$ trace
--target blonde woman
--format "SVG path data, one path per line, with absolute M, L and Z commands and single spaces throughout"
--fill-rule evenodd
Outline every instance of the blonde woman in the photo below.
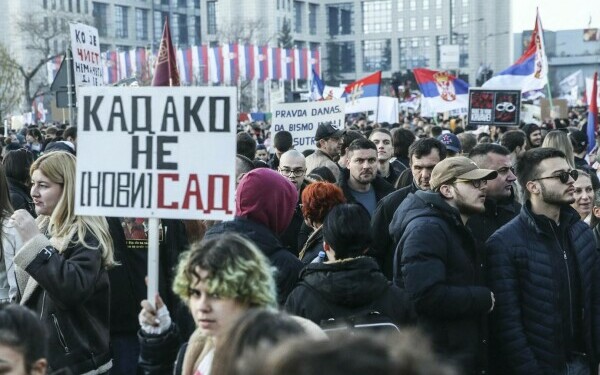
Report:
M 74 214 L 76 158 L 72 155 L 64 152 L 51 152 L 40 157 L 32 165 L 30 171 L 32 183 L 31 193 L 38 218 L 34 219 L 26 210 L 17 210 L 12 216 L 12 221 L 24 244 L 15 256 L 16 274 L 21 304 L 35 310 L 49 332 L 48 359 L 50 371 L 62 371 L 75 374 L 103 374 L 108 372 L 112 365 L 109 349 L 109 324 L 110 294 L 109 281 L 106 269 L 114 264 L 112 240 L 109 235 L 107 222 L 104 218 L 78 216 Z
M 157 374 L 210 375 L 216 344 L 221 338 L 226 329 L 250 308 L 276 308 L 276 290 L 271 267 L 268 260 L 256 246 L 246 238 L 236 234 L 229 233 L 224 235 L 217 235 L 191 246 L 191 250 L 184 254 L 180 261 L 174 283 L 173 289 L 187 304 L 197 327 L 186 345 L 181 346 L 177 326 L 172 321 L 166 307 L 158 295 L 155 302 L 156 310 L 145 299 L 142 303 L 142 309 L 139 315 L 141 327 L 139 334 L 141 347 L 140 358 L 140 366 L 147 375 Z
M 541 147 L 547 147 L 557 149 L 563 152 L 565 155 L 567 162 L 572 169 L 576 169 L 573 148 L 570 140 L 566 132 L 559 130 L 553 130 L 548 133 L 544 139 Z

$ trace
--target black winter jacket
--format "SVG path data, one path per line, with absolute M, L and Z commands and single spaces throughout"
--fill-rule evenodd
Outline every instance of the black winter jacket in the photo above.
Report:
M 458 211 L 447 204 L 438 193 L 433 192 L 417 191 L 407 197 L 398 209 L 390 226 L 390 231 L 400 237 L 395 257 L 396 264 L 394 282 L 402 278 L 406 289 L 415 305 L 419 325 L 425 332 L 430 334 L 436 351 L 448 359 L 456 362 L 461 369 L 460 374 L 482 373 L 487 370 L 487 315 L 492 305 L 491 292 L 484 284 L 481 259 L 470 231 L 463 225 Z
M 323 244 L 323 237 L 322 226 L 313 231 L 300 253 L 301 256 L 300 259 L 304 265 L 310 264 L 318 255 L 320 251 L 324 251 Z
M 467 226 L 477 241 L 478 246 L 483 246 L 489 237 L 501 227 L 518 215 L 521 205 L 512 198 L 500 201 L 497 201 L 489 198 L 485 200 L 485 211 L 484 213 L 471 216 L 467 222 Z
M 102 264 L 101 250 L 89 248 L 77 243 L 69 242 L 70 238 L 48 240 L 40 233 L 24 245 L 14 258 L 17 268 L 17 277 L 21 298 L 20 302 L 38 313 L 49 334 L 48 347 L 48 362 L 51 369 L 49 372 L 65 369 L 74 374 L 93 373 L 102 373 L 110 368 L 109 333 L 110 287 L 107 273 Z M 84 241 L 91 247 L 98 247 L 98 240 L 89 231 Z M 61 254 L 57 253 L 58 243 L 63 244 L 65 249 Z
M 386 196 L 394 191 L 394 187 L 390 184 L 384 179 L 377 174 L 375 178 L 372 182 L 371 185 L 375 192 L 376 200 L 378 202 L 382 200 Z M 350 171 L 345 168 L 340 171 L 340 179 L 338 184 L 344 193 L 347 203 L 353 203 L 360 204 L 354 197 L 351 192 L 350 186 L 348 184 L 348 180 L 350 177 Z
M 405 198 L 411 193 L 414 193 L 419 190 L 414 181 L 412 184 L 388 195 L 379 201 L 378 205 L 371 219 L 371 223 L 372 243 L 368 254 L 376 259 L 379 264 L 384 275 L 390 280 L 392 280 L 393 274 L 393 264 L 394 254 L 397 242 L 390 233 L 389 228 L 391 222 L 397 209 Z
M 278 303 L 283 306 L 289 294 L 295 286 L 298 280 L 298 276 L 303 266 L 302 262 L 283 246 L 278 237 L 266 227 L 259 223 L 241 217 L 237 217 L 232 221 L 223 222 L 214 226 L 206 233 L 205 238 L 209 238 L 215 235 L 228 232 L 233 232 L 244 235 L 254 242 L 258 247 L 269 259 L 271 263 L 277 270 L 275 277 L 277 288 Z
M 569 304 L 562 280 L 579 280 L 578 285 L 572 285 L 573 290 L 580 290 L 575 297 L 582 311 L 570 311 L 581 326 L 582 337 L 574 337 L 583 343 L 589 362 L 597 367 L 598 349 L 600 342 L 600 264 L 592 231 L 579 217 L 576 211 L 569 206 L 564 206 L 561 210 L 559 227 L 566 227 L 566 244 L 561 242 L 550 227 L 542 227 L 528 207 L 524 204 L 519 215 L 493 235 L 486 243 L 488 258 L 488 281 L 496 299 L 496 305 L 490 320 L 496 366 L 504 373 L 533 375 L 540 374 L 563 374 L 568 355 L 564 330 L 570 322 L 564 319 L 564 306 Z M 567 273 L 568 254 L 574 254 L 577 274 Z M 567 245 L 569 250 L 563 251 Z
M 390 283 L 379 270 L 375 261 L 369 257 L 360 257 L 329 263 L 315 263 L 307 265 L 301 273 L 299 284 L 288 297 L 285 308 L 289 313 L 306 318 L 318 324 L 325 320 L 350 316 L 365 312 L 376 311 L 386 316 L 398 324 L 406 324 L 410 322 L 411 314 L 410 304 L 404 292 Z

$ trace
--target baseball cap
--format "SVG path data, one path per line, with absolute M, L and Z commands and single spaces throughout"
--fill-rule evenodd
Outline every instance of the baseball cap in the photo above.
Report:
M 344 132 L 341 130 L 339 130 L 332 126 L 331 123 L 323 123 L 325 124 L 320 124 L 317 129 L 315 137 L 315 141 L 318 141 L 322 139 L 331 138 L 341 138 Z
M 475 162 L 463 156 L 457 156 L 444 159 L 436 165 L 433 169 L 430 180 L 430 185 L 433 190 L 438 190 L 443 183 L 456 179 L 473 180 L 490 180 L 497 177 L 497 172 L 494 170 L 486 169 L 482 169 L 477 166 Z
M 446 147 L 449 150 L 456 153 L 460 153 L 462 149 L 462 147 L 460 141 L 456 135 L 452 133 L 445 133 L 441 135 L 436 138 L 443 143 Z

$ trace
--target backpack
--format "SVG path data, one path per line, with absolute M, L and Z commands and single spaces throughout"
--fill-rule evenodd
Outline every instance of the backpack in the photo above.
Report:
M 377 311 L 369 310 L 368 312 L 341 318 L 329 318 L 331 319 L 321 321 L 320 326 L 326 333 L 334 332 L 342 330 L 347 330 L 354 331 L 362 329 L 377 333 L 382 332 L 400 332 L 399 328 L 391 319 Z
M 398 325 L 391 319 L 387 316 L 377 311 L 372 307 L 377 299 L 373 299 L 372 303 L 361 312 L 353 315 L 343 317 L 331 318 L 321 321 L 319 325 L 326 333 L 330 333 L 345 330 L 355 331 L 356 330 L 368 330 L 372 332 L 400 332 Z M 325 306 L 329 309 L 330 315 L 334 315 L 329 306 L 329 302 L 325 301 L 317 290 L 305 281 L 301 281 L 300 284 L 310 289 L 321 302 Z

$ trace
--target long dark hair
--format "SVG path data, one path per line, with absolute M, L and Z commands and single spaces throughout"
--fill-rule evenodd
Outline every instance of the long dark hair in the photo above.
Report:
M 0 236 L 4 237 L 4 221 L 11 216 L 14 211 L 10 199 L 10 194 L 9 190 L 8 183 L 3 167 L 0 167 L 0 231 Z M 3 248 L 2 241 L 0 241 L 0 260 L 3 259 L 4 250 Z

